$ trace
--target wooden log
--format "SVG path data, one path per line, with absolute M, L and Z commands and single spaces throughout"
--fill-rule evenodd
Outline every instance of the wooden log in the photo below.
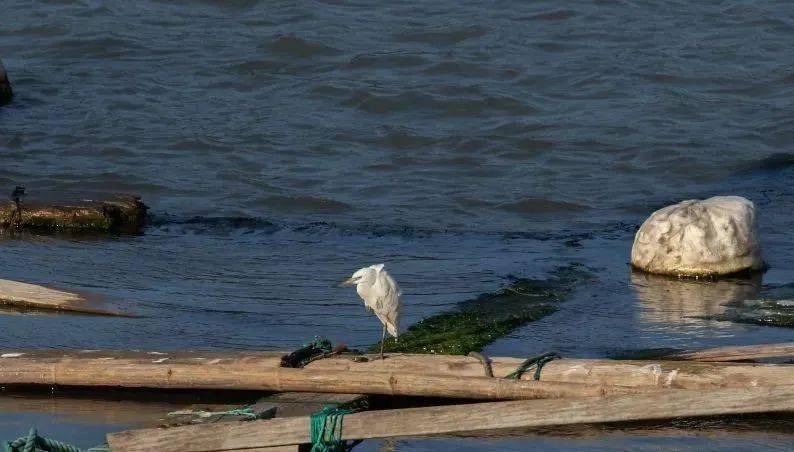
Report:
M 776 358 L 790 358 L 794 357 L 794 342 L 787 343 L 766 344 L 743 346 L 734 346 L 722 347 L 690 352 L 674 354 L 664 358 L 674 359 L 714 362 L 747 361 L 752 360 Z
M 0 354 L 0 384 L 27 384 L 81 386 L 101 386 L 135 388 L 172 388 L 213 390 L 224 389 L 287 392 L 317 392 L 442 397 L 489 400 L 558 397 L 593 397 L 650 390 L 655 388 L 628 388 L 570 383 L 496 379 L 484 377 L 461 377 L 453 375 L 431 375 L 396 372 L 358 372 L 286 368 L 271 366 L 203 366 L 196 363 L 180 363 L 167 357 L 146 360 L 74 358 L 43 360 L 27 355 L 16 356 L 12 353 Z
M 118 316 L 133 316 L 131 315 L 104 307 L 102 303 L 91 301 L 80 295 L 73 293 L 52 289 L 41 286 L 9 280 L 0 279 L 0 305 L 20 310 L 36 310 L 79 313 L 86 314 Z
M 24 202 L 21 207 L 21 212 L 17 221 L 15 204 L 11 201 L 0 206 L 0 228 L 18 228 L 40 231 L 57 231 L 64 230 L 94 232 L 103 232 L 116 231 L 135 232 L 143 226 L 148 208 L 137 196 L 117 196 L 113 195 L 102 199 L 86 199 L 75 202 L 52 203 Z
M 794 384 L 794 366 L 786 365 L 762 364 L 715 363 L 680 361 L 634 361 L 591 359 L 560 359 L 548 363 L 542 368 L 541 381 L 552 381 L 601 385 L 616 385 L 630 387 L 652 386 L 686 389 L 730 387 L 774 386 L 784 384 Z M 438 355 L 390 354 L 386 361 L 369 354 L 365 362 L 360 358 L 354 360 L 344 356 L 327 358 L 310 363 L 307 369 L 342 371 L 389 371 L 397 373 L 419 373 L 466 376 L 482 376 L 483 364 L 477 358 L 452 355 Z M 512 372 L 522 363 L 523 359 L 495 357 L 490 359 L 494 377 L 503 377 Z M 529 371 L 522 378 L 531 380 L 534 376 L 534 371 Z
M 0 384 L 16 384 L 185 388 L 277 390 L 296 392 L 297 384 L 279 387 L 277 378 L 290 373 L 288 368 L 274 374 L 273 370 L 280 366 L 282 352 L 123 352 L 64 350 L 33 351 L 25 350 L 0 350 Z M 561 359 L 545 364 L 540 381 L 635 387 L 709 388 L 733 387 L 776 386 L 794 381 L 794 365 L 720 363 L 705 363 L 682 361 L 626 361 Z M 330 357 L 310 363 L 306 368 L 308 373 L 291 372 L 293 381 L 301 375 L 333 375 L 344 377 L 349 373 L 369 372 L 380 375 L 393 374 L 399 378 L 404 374 L 484 378 L 482 364 L 476 358 L 450 355 L 407 355 L 391 353 L 386 360 L 373 359 L 366 362 L 355 361 L 349 356 Z M 503 377 L 514 370 L 523 360 L 516 358 L 491 358 L 495 377 Z M 320 380 L 304 383 L 302 391 L 315 392 Z M 332 391 L 362 393 L 359 387 L 344 390 L 332 384 Z M 387 381 L 381 381 L 381 389 L 390 389 Z M 533 379 L 533 372 L 528 372 L 522 378 Z
M 345 416 L 342 439 L 361 439 L 444 434 L 469 433 L 474 431 L 510 429 L 591 423 L 654 420 L 683 417 L 794 411 L 794 385 L 764 388 L 718 389 L 706 391 L 666 391 L 658 393 L 626 395 L 602 398 L 562 399 L 498 402 L 363 412 Z M 113 452 L 128 452 L 156 450 L 160 452 L 193 452 L 243 450 L 260 447 L 307 443 L 310 437 L 310 423 L 308 418 L 287 418 L 220 425 L 190 426 L 164 430 L 148 429 L 108 434 L 108 442 Z

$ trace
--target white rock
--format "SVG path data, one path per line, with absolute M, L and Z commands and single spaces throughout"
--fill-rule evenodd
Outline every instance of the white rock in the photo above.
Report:
M 634 267 L 651 273 L 681 276 L 712 276 L 729 274 L 747 270 L 761 270 L 763 266 L 756 225 L 754 203 L 742 197 L 732 196 L 718 196 L 703 200 L 688 200 L 656 211 L 644 222 L 635 237 L 631 255 L 631 262 Z

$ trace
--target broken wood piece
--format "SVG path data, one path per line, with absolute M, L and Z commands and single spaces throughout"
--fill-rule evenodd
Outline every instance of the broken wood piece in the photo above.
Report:
M 48 288 L 41 286 L 9 280 L 0 279 L 0 304 L 22 310 L 40 310 L 114 316 L 133 316 L 131 315 L 104 308 L 100 302 L 92 302 L 77 294 Z
M 687 417 L 794 411 L 794 385 L 762 388 L 664 391 L 656 393 L 624 395 L 602 398 L 579 398 L 497 402 L 362 412 L 345 415 L 342 436 L 343 440 L 465 433 L 476 431 L 510 429 L 593 423 L 654 420 Z M 156 450 L 160 452 L 198 452 L 221 451 L 306 443 L 310 441 L 310 418 L 302 417 L 249 422 L 190 426 L 162 430 L 152 429 L 135 430 L 108 434 L 108 442 L 113 452 L 130 452 Z
M 670 355 L 665 359 L 672 359 L 717 362 L 746 361 L 762 359 L 779 358 L 790 358 L 794 357 L 794 342 L 787 343 L 766 344 L 743 346 L 734 346 L 720 347 L 698 351 L 679 353 Z
M 86 199 L 75 202 L 55 203 L 25 202 L 21 203 L 21 212 L 17 212 L 17 207 L 13 201 L 0 205 L 0 228 L 6 229 L 15 228 L 42 231 L 57 231 L 61 230 L 107 232 L 113 231 L 134 232 L 142 227 L 145 219 L 148 208 L 137 196 L 111 196 L 104 199 Z

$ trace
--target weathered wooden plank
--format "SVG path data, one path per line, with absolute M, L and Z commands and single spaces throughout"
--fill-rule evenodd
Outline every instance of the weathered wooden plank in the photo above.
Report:
M 131 315 L 104 307 L 101 303 L 90 301 L 78 294 L 48 288 L 41 286 L 9 280 L 0 279 L 0 304 L 25 310 L 29 309 L 101 315 L 122 316 L 129 316 Z
M 794 386 L 779 387 L 700 390 L 670 390 L 657 393 L 625 395 L 601 398 L 578 398 L 499 402 L 364 412 L 347 415 L 344 420 L 343 439 L 360 439 L 461 433 L 482 430 L 510 429 L 588 423 L 653 420 L 683 417 L 794 411 Z M 164 430 L 148 429 L 108 434 L 108 442 L 114 452 L 127 452 L 157 450 L 161 452 L 192 452 L 221 451 L 304 443 L 309 442 L 310 428 L 309 418 L 302 417 L 217 425 L 191 426 Z

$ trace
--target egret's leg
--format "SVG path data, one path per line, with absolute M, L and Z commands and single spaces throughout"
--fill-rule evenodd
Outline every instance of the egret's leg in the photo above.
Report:
M 386 333 L 386 328 L 384 324 L 383 328 L 380 353 L 381 360 L 384 360 L 384 345 Z

